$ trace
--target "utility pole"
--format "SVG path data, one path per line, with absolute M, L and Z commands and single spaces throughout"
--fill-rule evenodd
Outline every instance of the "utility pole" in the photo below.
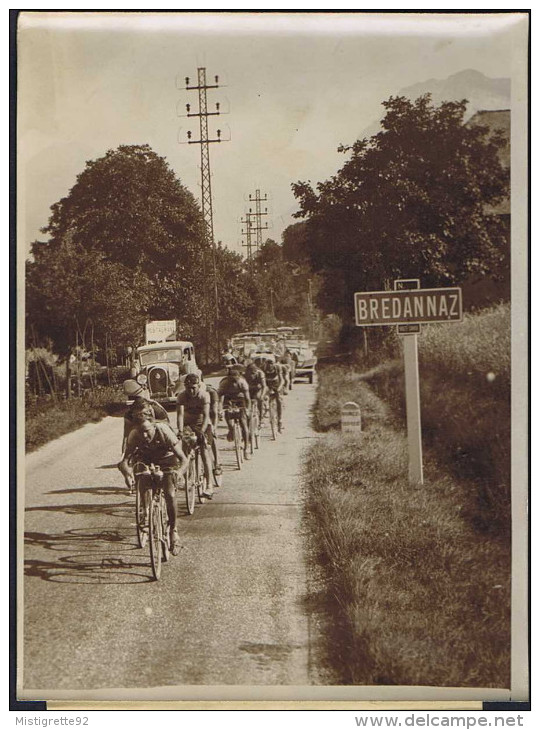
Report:
M 199 117 L 200 129 L 200 140 L 191 139 L 192 135 L 191 131 L 187 132 L 188 144 L 199 144 L 201 151 L 201 181 L 202 211 L 205 227 L 205 239 L 212 252 L 212 264 L 214 291 L 214 328 L 217 348 L 219 354 L 219 305 L 216 258 L 216 246 L 214 236 L 209 147 L 210 143 L 218 143 L 222 141 L 220 128 L 217 132 L 217 136 L 214 140 L 209 137 L 208 128 L 208 117 L 220 115 L 220 105 L 217 101 L 215 111 L 208 111 L 207 102 L 207 90 L 219 88 L 219 77 L 215 75 L 213 84 L 206 84 L 206 67 L 198 67 L 197 72 L 197 85 L 190 85 L 190 78 L 185 76 L 185 89 L 189 91 L 194 90 L 198 91 L 198 112 L 192 112 L 190 104 L 186 104 L 187 117 Z M 203 269 L 205 276 L 206 268 L 204 264 Z
M 248 264 L 250 268 L 253 262 L 252 255 L 252 246 L 253 224 L 251 218 L 253 214 L 249 212 L 245 214 L 245 219 L 241 219 L 241 223 L 245 225 L 245 229 L 242 229 L 242 235 L 246 237 L 246 243 L 241 245 L 247 248 L 247 258 Z
M 255 247 L 257 253 L 262 245 L 262 231 L 268 229 L 268 224 L 266 223 L 262 226 L 262 216 L 268 215 L 267 206 L 262 212 L 261 203 L 268 200 L 267 194 L 262 197 L 259 189 L 257 189 L 254 198 L 250 193 L 249 197 L 249 201 L 255 203 L 255 211 L 254 213 L 250 207 L 250 212 L 255 218 L 255 224 L 251 229 L 256 235 L 256 240 Z

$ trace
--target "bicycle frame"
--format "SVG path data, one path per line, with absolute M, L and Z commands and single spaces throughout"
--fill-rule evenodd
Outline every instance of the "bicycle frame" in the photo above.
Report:
M 170 548 L 169 541 L 169 527 L 168 516 L 163 485 L 163 478 L 165 474 L 176 473 L 176 468 L 168 468 L 162 469 L 160 466 L 139 461 L 134 464 L 133 470 L 136 481 L 136 511 L 137 533 L 140 547 L 144 547 L 148 538 L 150 543 L 150 554 L 152 569 L 155 580 L 159 579 L 161 572 L 161 562 L 169 559 Z M 149 477 L 147 484 L 142 485 L 140 477 Z

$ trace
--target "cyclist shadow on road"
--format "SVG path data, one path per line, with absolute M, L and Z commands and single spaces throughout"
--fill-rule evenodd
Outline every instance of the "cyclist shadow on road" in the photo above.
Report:
M 126 501 L 110 503 L 106 502 L 76 504 L 66 503 L 54 505 L 43 505 L 27 507 L 24 512 L 62 512 L 66 514 L 77 515 L 83 515 L 110 516 L 127 518 L 131 518 L 133 513 L 134 501 L 130 500 L 126 490 L 124 488 L 123 492 L 126 497 Z M 83 488 L 71 490 L 59 490 L 59 492 L 49 492 L 49 494 L 64 493 L 62 494 L 79 493 L 92 494 L 98 496 L 101 490 L 93 488 Z M 116 494 L 116 492 L 106 491 L 101 491 L 101 495 L 107 495 Z
M 25 544 L 27 549 L 32 547 L 61 552 L 70 553 L 50 561 L 33 559 L 25 560 L 24 571 L 26 576 L 40 578 L 47 581 L 64 583 L 85 584 L 98 583 L 103 584 L 136 583 L 150 582 L 152 578 L 148 571 L 148 562 L 136 547 L 133 538 L 133 528 L 128 527 L 113 529 L 78 528 L 59 533 L 47 533 L 29 532 L 25 533 Z
M 125 486 L 112 486 L 106 487 L 79 487 L 68 489 L 51 490 L 45 494 L 89 494 L 102 496 L 117 495 L 122 495 L 127 496 L 127 490 Z

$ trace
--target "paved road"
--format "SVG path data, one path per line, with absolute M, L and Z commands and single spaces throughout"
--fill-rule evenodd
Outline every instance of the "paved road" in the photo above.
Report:
M 181 553 L 164 566 L 160 582 L 152 582 L 148 553 L 136 547 L 133 504 L 114 465 L 119 459 L 122 419 L 111 417 L 67 435 L 28 456 L 26 479 L 24 611 L 24 689 L 80 689 L 193 685 L 302 685 L 328 683 L 320 662 L 321 631 L 311 612 L 305 538 L 302 534 L 299 469 L 301 450 L 315 436 L 309 425 L 309 409 L 314 396 L 314 385 L 297 384 L 287 398 L 286 435 L 272 443 L 267 426 L 255 458 L 238 471 L 223 429 L 219 443 L 225 469 L 224 485 L 212 502 L 198 508 L 191 518 L 181 509 L 180 527 Z

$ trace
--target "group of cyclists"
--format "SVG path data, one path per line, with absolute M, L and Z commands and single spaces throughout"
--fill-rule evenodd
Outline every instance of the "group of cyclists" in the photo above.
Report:
M 122 447 L 122 458 L 118 466 L 129 489 L 133 490 L 135 483 L 133 464 L 135 460 L 163 468 L 163 488 L 170 532 L 170 548 L 173 555 L 179 552 L 179 540 L 177 529 L 176 486 L 189 467 L 189 438 L 195 440 L 200 452 L 204 474 L 203 500 L 210 500 L 213 496 L 214 486 L 221 483 L 222 468 L 216 442 L 218 421 L 224 415 L 228 427 L 227 440 L 233 441 L 234 420 L 238 419 L 242 435 L 244 460 L 250 460 L 250 440 L 252 428 L 259 428 L 269 409 L 270 398 L 274 401 L 277 413 L 277 430 L 283 432 L 283 398 L 292 387 L 294 372 L 287 353 L 278 360 L 273 354 L 259 353 L 250 361 L 241 365 L 227 351 L 222 358 L 227 371 L 217 389 L 203 380 L 201 375 L 194 373 L 186 374 L 178 385 L 176 404 L 176 431 L 171 425 L 168 412 L 157 402 L 151 399 L 144 386 L 131 379 L 124 382 L 124 393 L 134 401 L 125 414 Z M 258 427 L 252 423 L 252 413 L 255 409 L 258 416 Z

